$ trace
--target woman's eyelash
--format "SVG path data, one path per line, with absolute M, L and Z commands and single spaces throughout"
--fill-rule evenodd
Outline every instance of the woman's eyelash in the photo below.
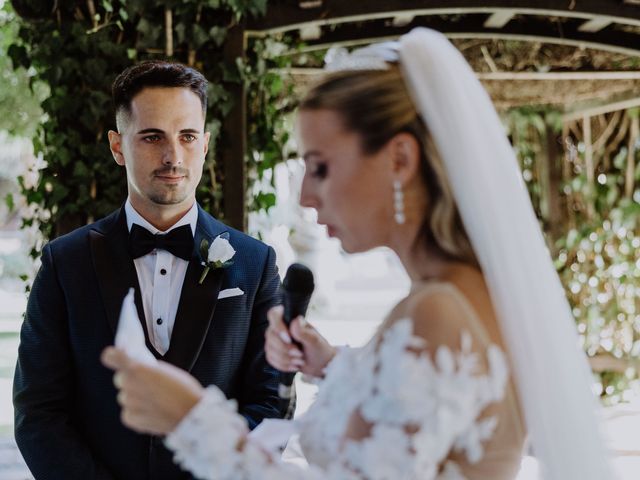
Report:
M 322 163 L 321 164 L 317 164 L 314 169 L 311 173 L 311 176 L 317 178 L 325 178 L 327 175 L 328 169 L 326 164 Z

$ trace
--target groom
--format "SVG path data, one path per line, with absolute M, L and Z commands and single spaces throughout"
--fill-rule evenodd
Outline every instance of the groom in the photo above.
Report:
M 111 372 L 100 364 L 100 352 L 113 342 L 122 301 L 129 289 L 134 286 L 136 304 L 149 348 L 156 357 L 191 372 L 203 385 L 215 384 L 237 403 L 252 428 L 265 417 L 281 417 L 277 393 L 278 373 L 266 363 L 263 348 L 267 309 L 279 302 L 279 282 L 273 250 L 260 242 L 225 226 L 203 211 L 195 201 L 195 190 L 200 181 L 210 133 L 205 132 L 206 80 L 199 72 L 180 64 L 152 61 L 134 65 L 120 74 L 112 86 L 118 132 L 109 131 L 110 148 L 117 164 L 126 168 L 129 196 L 123 207 L 106 218 L 55 240 L 43 248 L 41 268 L 33 285 L 22 330 L 14 384 L 15 430 L 17 444 L 36 479 L 89 480 L 93 479 L 154 480 L 193 478 L 176 467 L 160 438 L 136 434 L 122 425 Z M 226 266 L 210 269 L 204 277 L 200 245 L 204 239 L 210 246 L 217 237 L 227 239 L 235 253 Z

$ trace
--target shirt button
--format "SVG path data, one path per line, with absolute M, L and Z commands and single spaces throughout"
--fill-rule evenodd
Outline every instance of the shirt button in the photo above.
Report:
M 166 275 L 167 272 L 166 269 L 162 268 L 160 271 L 161 276 L 162 275 Z
M 160 325 L 164 322 L 163 321 L 162 318 L 158 318 L 156 321 L 157 324 Z

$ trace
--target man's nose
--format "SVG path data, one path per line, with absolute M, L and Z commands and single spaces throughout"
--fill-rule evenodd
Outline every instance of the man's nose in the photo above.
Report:
M 163 158 L 162 160 L 164 165 L 181 165 L 183 162 L 183 155 L 180 146 L 178 142 L 168 141 L 163 152 Z

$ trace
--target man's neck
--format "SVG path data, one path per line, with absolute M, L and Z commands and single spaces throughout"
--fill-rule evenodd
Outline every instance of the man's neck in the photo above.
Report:
M 138 214 L 160 231 L 164 232 L 177 223 L 193 207 L 194 199 L 190 202 L 184 202 L 179 205 L 158 205 L 150 206 L 137 204 L 131 197 L 129 201 Z

